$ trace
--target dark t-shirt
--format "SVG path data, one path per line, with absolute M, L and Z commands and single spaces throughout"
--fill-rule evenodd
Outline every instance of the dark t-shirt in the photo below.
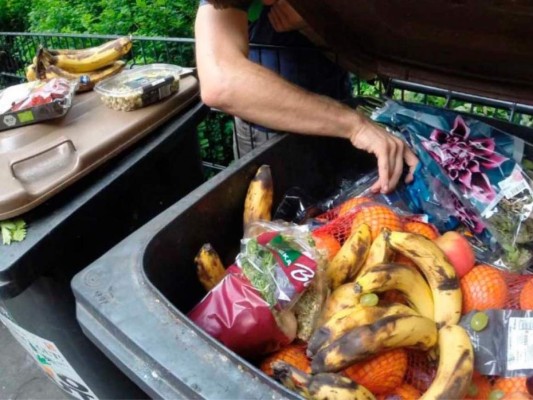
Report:
M 288 80 L 312 92 L 329 96 L 338 100 L 345 100 L 351 97 L 351 89 L 348 74 L 337 65 L 324 56 L 306 37 L 296 31 L 279 33 L 274 30 L 268 18 L 269 7 L 264 6 L 258 19 L 249 25 L 249 38 L 251 45 L 249 56 L 250 60 L 258 63 L 276 72 Z M 279 46 L 283 48 L 269 49 L 260 45 Z M 200 5 L 208 4 L 207 0 L 200 0 Z

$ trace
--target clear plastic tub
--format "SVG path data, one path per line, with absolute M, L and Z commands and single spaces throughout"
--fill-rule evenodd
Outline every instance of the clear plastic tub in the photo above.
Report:
M 167 64 L 151 64 L 144 66 L 124 71 L 97 84 L 94 89 L 100 96 L 103 102 L 112 109 L 122 111 L 131 111 L 149 105 L 167 97 L 179 90 L 180 76 L 184 68 L 175 65 Z

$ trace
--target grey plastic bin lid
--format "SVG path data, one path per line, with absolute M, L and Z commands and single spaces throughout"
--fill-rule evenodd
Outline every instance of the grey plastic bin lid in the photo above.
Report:
M 180 80 L 180 90 L 161 102 L 130 112 L 115 111 L 107 107 L 94 92 L 83 93 L 75 96 L 72 108 L 63 118 L 0 132 L 0 211 L 0 220 L 13 217 L 28 211 L 67 187 L 115 155 L 119 153 L 149 133 L 199 98 L 199 87 L 197 79 L 190 75 Z

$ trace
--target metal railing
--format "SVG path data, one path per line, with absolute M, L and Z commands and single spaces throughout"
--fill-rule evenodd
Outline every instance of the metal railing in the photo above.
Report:
M 397 80 L 379 81 L 369 84 L 353 76 L 353 92 L 355 96 L 371 96 L 379 98 L 389 98 L 441 107 L 491 118 L 509 121 L 516 124 L 533 127 L 533 107 L 521 104 L 506 102 Z M 116 35 L 102 35 L 35 33 L 0 32 L 0 88 L 25 81 L 25 67 L 31 63 L 39 45 L 51 48 L 70 48 L 74 49 L 92 47 L 119 36 Z M 240 153 L 234 154 L 233 145 L 235 130 L 232 117 L 214 110 L 198 129 L 199 142 L 205 166 L 211 171 L 218 171 L 226 167 Z M 149 37 L 135 36 L 132 49 L 127 58 L 127 66 L 160 62 L 191 67 L 195 67 L 194 48 L 194 40 L 190 38 Z M 257 45 L 252 44 L 252 48 L 259 49 L 259 59 L 264 52 L 275 52 L 279 56 L 281 47 Z M 319 54 L 318 49 L 302 49 Z M 308 67 L 313 68 L 311 61 Z

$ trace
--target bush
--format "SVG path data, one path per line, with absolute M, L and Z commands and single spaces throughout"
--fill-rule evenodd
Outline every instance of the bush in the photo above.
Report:
M 33 2 L 29 14 L 29 31 L 34 32 L 104 34 L 147 36 L 191 37 L 193 32 L 193 22 L 198 4 L 198 0 L 104 0 L 94 1 L 70 0 L 67 7 L 63 0 L 41 0 Z

